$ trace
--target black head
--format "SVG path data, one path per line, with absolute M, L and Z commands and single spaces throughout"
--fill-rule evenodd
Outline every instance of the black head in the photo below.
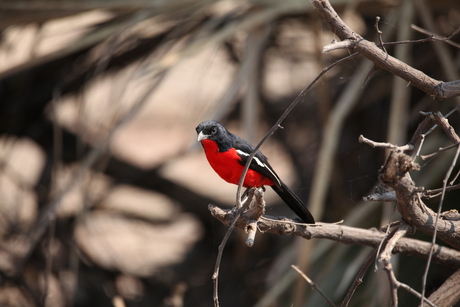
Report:
M 231 143 L 232 139 L 230 134 L 223 125 L 216 121 L 205 121 L 200 124 L 196 127 L 196 131 L 198 135 L 197 140 L 199 142 L 203 140 L 208 139 L 214 141 L 218 144 L 220 151 L 224 151 L 230 147 L 231 147 Z
M 226 129 L 223 125 L 216 121 L 210 121 L 206 121 L 201 123 L 196 127 L 196 131 L 198 135 L 197 141 L 201 141 L 205 139 L 210 139 L 216 141 L 222 136 L 228 133 Z

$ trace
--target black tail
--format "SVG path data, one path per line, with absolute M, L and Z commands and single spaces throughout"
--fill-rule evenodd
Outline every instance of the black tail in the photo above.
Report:
M 298 217 L 300 217 L 302 221 L 308 224 L 314 224 L 315 220 L 309 211 L 302 202 L 285 184 L 281 182 L 281 188 L 275 185 L 272 186 L 273 189 L 280 197 Z

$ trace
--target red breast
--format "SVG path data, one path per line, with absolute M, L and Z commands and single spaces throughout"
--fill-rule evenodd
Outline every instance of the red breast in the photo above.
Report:
M 236 150 L 232 148 L 224 152 L 220 152 L 217 143 L 209 139 L 205 139 L 201 141 L 204 148 L 207 159 L 213 169 L 221 178 L 230 183 L 234 184 L 238 184 L 244 167 L 239 161 L 241 161 L 241 157 L 237 154 Z M 275 185 L 272 181 L 254 170 L 249 169 L 244 181 L 244 187 L 258 187 L 266 185 Z

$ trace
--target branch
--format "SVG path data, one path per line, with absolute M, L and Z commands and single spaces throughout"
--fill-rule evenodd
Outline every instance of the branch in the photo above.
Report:
M 291 267 L 299 273 L 311 286 L 314 289 L 325 299 L 328 304 L 335 307 L 335 305 L 322 291 L 316 284 L 315 282 L 314 282 L 304 273 L 296 266 L 295 265 L 291 265 Z
M 319 223 L 312 225 L 300 224 L 286 218 L 279 218 L 265 215 L 260 218 L 257 225 L 260 232 L 274 233 L 280 235 L 290 235 L 299 236 L 308 239 L 316 238 L 321 239 L 327 239 L 339 242 L 345 244 L 368 246 L 377 248 L 385 234 L 375 229 L 362 229 L 348 226 L 324 223 Z M 406 254 L 423 258 L 427 258 L 431 247 L 431 243 L 408 238 L 402 238 L 396 244 L 393 252 Z M 460 251 L 455 250 L 444 246 L 435 245 L 433 259 L 442 264 L 455 268 L 460 268 Z M 224 210 L 211 204 L 207 207 L 213 216 L 225 225 L 229 227 L 234 219 L 234 212 L 231 210 Z M 235 228 L 244 230 L 248 222 L 244 212 L 235 225 Z
M 224 249 L 227 242 L 229 238 L 235 227 L 235 226 L 244 210 L 246 210 L 252 201 L 254 196 L 254 189 L 250 189 L 247 197 L 243 203 L 241 208 L 235 211 L 231 211 L 234 213 L 233 220 L 229 223 L 229 227 L 221 243 L 218 248 L 218 254 L 216 260 L 214 271 L 212 276 L 213 284 L 213 302 L 215 307 L 219 307 L 218 286 L 219 274 L 221 261 L 223 254 Z
M 426 299 L 423 295 L 419 293 L 411 287 L 397 280 L 392 267 L 391 258 L 391 254 L 395 246 L 399 240 L 405 236 L 407 232 L 411 231 L 411 226 L 402 220 L 397 230 L 393 233 L 379 257 L 379 262 L 383 264 L 383 270 L 387 273 L 390 284 L 392 306 L 398 306 L 398 301 L 397 290 L 400 288 L 404 289 L 415 296 L 421 299 L 429 305 L 433 307 L 435 306 L 432 302 Z
M 358 286 L 362 283 L 363 279 L 364 276 L 368 269 L 374 261 L 377 255 L 378 250 L 374 248 L 374 250 L 368 257 L 355 278 L 354 282 L 348 290 L 346 295 L 342 303 L 341 307 L 347 307 Z
M 245 216 L 248 218 L 249 222 L 246 227 L 245 230 L 248 235 L 247 239 L 245 243 L 250 247 L 254 246 L 255 237 L 257 230 L 257 222 L 260 217 L 265 213 L 265 202 L 263 196 L 264 194 L 262 189 L 255 189 L 254 192 L 255 200 L 253 204 L 249 203 L 249 209 L 245 212 Z
M 449 82 L 443 82 L 432 78 L 422 72 L 391 56 L 381 49 L 373 42 L 367 41 L 363 37 L 356 33 L 347 25 L 343 21 L 338 15 L 330 4 L 328 0 L 312 0 L 313 5 L 332 32 L 336 35 L 343 41 L 348 41 L 352 42 L 352 49 L 372 61 L 376 67 L 386 70 L 391 73 L 400 77 L 429 95 L 435 99 L 446 99 L 460 95 L 460 80 Z
M 424 205 L 420 198 L 422 189 L 417 187 L 411 178 L 408 172 L 412 170 L 418 170 L 418 165 L 412 162 L 410 156 L 400 152 L 391 152 L 379 174 L 379 178 L 382 183 L 394 189 L 396 193 L 398 210 L 407 222 L 421 231 L 426 234 L 433 235 L 435 231 L 436 214 Z M 460 221 L 456 220 L 449 220 L 439 219 L 436 227 L 438 238 L 455 248 L 460 250 Z
M 384 148 L 391 149 L 397 151 L 410 151 L 414 149 L 414 145 L 412 144 L 408 144 L 401 146 L 394 145 L 390 143 L 380 142 L 376 142 L 366 138 L 362 135 L 360 135 L 358 139 L 359 143 L 364 143 L 374 148 Z
M 452 142 L 457 144 L 460 142 L 460 138 L 456 133 L 454 129 L 449 123 L 447 119 L 438 111 L 438 112 L 430 114 L 430 118 L 432 119 L 434 123 L 441 127 L 446 134 L 451 140 Z
M 445 307 L 452 306 L 457 303 L 460 299 L 460 291 L 458 291 L 458 286 L 460 283 L 460 270 L 457 270 L 435 291 L 430 295 L 429 300 L 431 301 L 439 307 Z

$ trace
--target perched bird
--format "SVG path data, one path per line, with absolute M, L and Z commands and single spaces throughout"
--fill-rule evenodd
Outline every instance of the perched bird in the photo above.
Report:
M 198 135 L 197 139 L 203 146 L 208 162 L 217 174 L 226 181 L 233 184 L 238 184 L 245 165 L 250 155 L 254 149 L 247 141 L 229 132 L 223 125 L 216 121 L 204 121 L 195 128 Z M 243 184 L 245 188 L 270 186 L 290 208 L 295 213 L 300 217 L 303 222 L 311 224 L 315 223 L 314 218 L 302 202 L 281 180 L 270 165 L 267 158 L 258 150 L 251 162 Z

